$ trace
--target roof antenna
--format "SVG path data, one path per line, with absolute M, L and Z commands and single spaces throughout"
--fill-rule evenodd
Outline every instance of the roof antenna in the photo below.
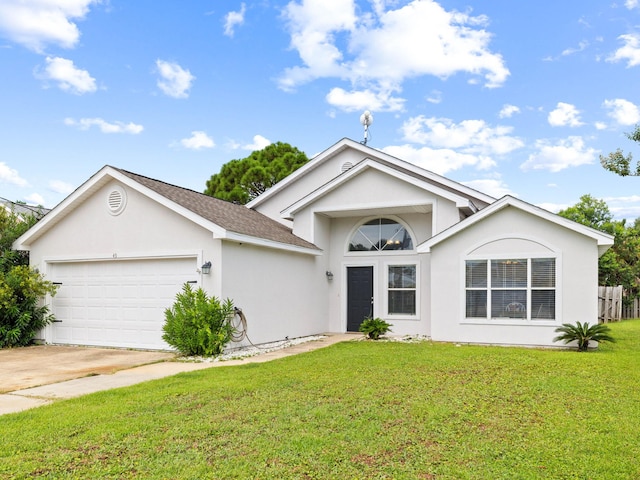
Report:
M 366 110 L 360 117 L 360 122 L 364 127 L 364 139 L 361 143 L 365 145 L 366 145 L 368 141 L 369 131 L 369 127 L 373 122 L 373 116 L 370 111 Z

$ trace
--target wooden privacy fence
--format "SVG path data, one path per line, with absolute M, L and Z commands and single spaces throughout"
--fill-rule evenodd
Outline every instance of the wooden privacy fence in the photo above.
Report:
M 598 286 L 598 317 L 599 323 L 606 323 L 615 321 L 619 321 L 623 318 L 634 318 L 627 316 L 623 317 L 623 288 L 620 284 L 619 286 Z
M 622 318 L 627 319 L 636 318 L 640 318 L 640 298 L 636 297 L 631 300 L 625 305 L 623 307 L 623 311 Z

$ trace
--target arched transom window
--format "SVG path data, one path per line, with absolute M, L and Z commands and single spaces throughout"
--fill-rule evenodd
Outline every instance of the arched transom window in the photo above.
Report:
M 360 251 L 377 252 L 397 250 L 413 250 L 413 242 L 411 236 L 405 227 L 396 221 L 388 218 L 376 218 L 361 225 L 357 230 L 351 239 L 349 245 L 349 251 Z

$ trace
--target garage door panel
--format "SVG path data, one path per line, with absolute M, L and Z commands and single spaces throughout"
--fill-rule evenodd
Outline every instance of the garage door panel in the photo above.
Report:
M 52 324 L 50 342 L 57 343 L 156 349 L 170 348 L 162 339 L 162 326 L 164 322 L 164 311 L 174 303 L 175 297 L 185 282 L 196 280 L 197 261 L 193 258 L 184 258 L 57 263 L 51 264 L 49 278 L 53 281 L 62 283 L 57 295 L 53 298 L 52 311 L 59 322 Z

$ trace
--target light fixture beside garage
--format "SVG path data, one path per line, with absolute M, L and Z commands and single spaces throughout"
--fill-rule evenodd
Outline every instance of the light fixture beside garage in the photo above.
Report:
M 210 261 L 208 261 L 201 266 L 201 270 L 202 274 L 210 274 L 211 268 L 212 265 Z

